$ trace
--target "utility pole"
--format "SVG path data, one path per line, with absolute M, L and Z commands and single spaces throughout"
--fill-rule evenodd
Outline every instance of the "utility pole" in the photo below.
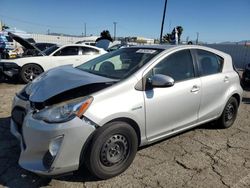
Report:
M 199 41 L 199 32 L 195 33 L 197 34 L 196 43 L 197 45 Z
M 84 23 L 84 35 L 86 38 L 86 23 Z
M 3 27 L 2 21 L 0 19 L 0 31 L 4 30 L 3 29 L 2 27 Z
M 171 21 L 170 19 L 169 28 L 169 33 L 171 33 Z
M 114 42 L 116 39 L 116 28 L 117 22 L 113 22 L 114 26 Z
M 167 4 L 167 0 L 165 0 L 165 4 L 163 14 L 162 23 L 161 27 L 160 40 L 160 45 L 162 42 L 163 29 L 164 25 L 165 17 Z

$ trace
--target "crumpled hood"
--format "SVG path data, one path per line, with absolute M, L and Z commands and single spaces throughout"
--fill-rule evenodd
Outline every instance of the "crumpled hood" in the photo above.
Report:
M 67 66 L 63 66 L 52 69 L 42 74 L 25 87 L 25 91 L 29 96 L 29 100 L 33 102 L 43 102 L 63 92 L 73 89 L 86 85 L 97 83 L 103 83 L 112 82 L 116 81 L 116 80 L 92 74 L 89 73 L 72 67 L 72 65 L 65 65 Z

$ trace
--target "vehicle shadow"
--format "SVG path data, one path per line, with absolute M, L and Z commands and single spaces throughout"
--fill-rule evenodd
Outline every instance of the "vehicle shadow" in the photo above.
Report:
M 152 143 L 148 145 L 143 146 L 138 149 L 138 151 L 141 150 L 145 149 L 152 146 L 160 143 L 175 137 L 178 136 L 179 136 L 188 132 L 198 130 L 214 130 L 223 129 L 219 127 L 218 126 L 215 122 L 216 121 L 211 121 L 213 122 L 209 122 L 190 129 L 188 129 L 182 132 L 180 132 L 171 136 L 167 137 L 163 139 Z
M 243 90 L 246 91 L 250 91 L 250 84 L 248 85 L 243 86 Z
M 243 97 L 242 100 L 243 103 L 246 104 L 250 104 L 250 98 Z
M 1 83 L 12 84 L 25 84 L 21 82 L 20 79 L 16 78 L 11 79 L 1 78 L 1 75 L 0 78 L 0 85 Z
M 88 182 L 97 181 L 101 181 L 101 180 L 91 175 L 91 174 L 87 168 L 83 165 L 82 165 L 79 170 L 78 170 L 74 172 L 72 173 L 74 174 L 62 176 L 56 177 L 54 177 L 54 179 L 62 181 L 73 182 Z

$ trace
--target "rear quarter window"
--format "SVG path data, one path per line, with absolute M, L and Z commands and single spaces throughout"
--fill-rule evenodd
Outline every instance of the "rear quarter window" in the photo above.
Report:
M 82 53 L 81 51 L 82 55 L 92 55 L 97 54 L 100 52 L 96 49 L 87 47 L 81 47 Z
M 223 68 L 224 60 L 223 58 L 211 52 L 203 50 L 196 50 L 197 52 L 197 58 L 199 66 L 201 76 L 205 76 L 214 74 L 221 73 Z

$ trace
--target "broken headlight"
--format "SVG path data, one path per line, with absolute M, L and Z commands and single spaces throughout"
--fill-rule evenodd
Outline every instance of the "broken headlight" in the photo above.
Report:
M 53 123 L 59 123 L 68 121 L 72 119 L 77 116 L 81 118 L 86 110 L 87 110 L 93 100 L 93 97 L 85 97 L 80 99 L 66 102 L 56 105 L 48 107 L 45 108 L 33 114 L 33 118 L 37 119 L 38 120 L 42 120 L 46 122 Z

